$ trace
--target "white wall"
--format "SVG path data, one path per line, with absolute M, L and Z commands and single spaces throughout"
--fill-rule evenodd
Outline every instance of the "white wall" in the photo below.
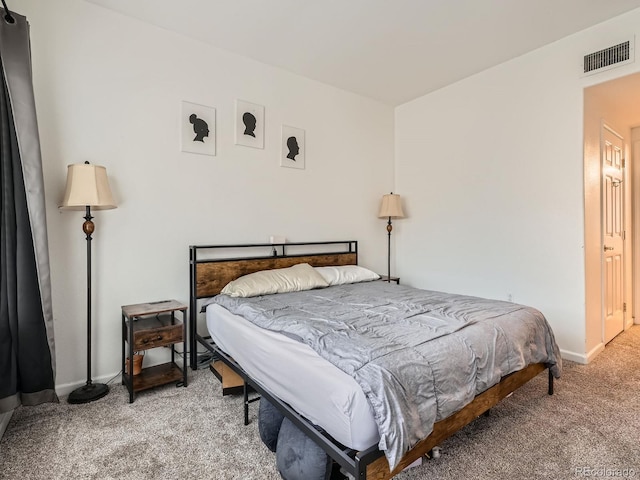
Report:
M 564 355 L 575 360 L 586 360 L 586 354 L 592 346 L 586 343 L 583 175 L 583 90 L 585 86 L 637 71 L 637 63 L 589 77 L 581 76 L 580 66 L 583 54 L 613 45 L 639 32 L 640 9 L 567 38 L 398 107 L 396 111 L 396 191 L 405 197 L 409 218 L 396 222 L 397 272 L 406 282 L 416 286 L 515 301 L 537 307 L 548 317 Z
M 30 21 L 35 93 L 43 155 L 50 248 L 57 355 L 57 385 L 62 392 L 86 380 L 85 244 L 81 212 L 58 212 L 57 207 L 63 193 L 67 164 L 88 161 L 106 166 L 119 208 L 95 213 L 96 232 L 93 239 L 94 299 L 94 378 L 106 379 L 119 372 L 121 347 L 120 312 L 121 305 L 172 298 L 188 303 L 188 246 L 192 244 L 266 242 L 271 234 L 285 235 L 289 241 L 360 239 L 360 263 L 383 272 L 386 267 L 386 223 L 376 217 L 380 196 L 393 188 L 393 108 L 217 49 L 78 0 L 24 0 L 14 7 Z M 217 107 L 218 149 L 215 158 L 179 152 L 178 119 L 181 100 Z M 265 149 L 256 149 L 234 145 L 234 101 L 239 98 L 266 106 Z M 282 123 L 306 130 L 306 171 L 279 167 L 280 130 Z
M 85 380 L 85 246 L 80 212 L 58 212 L 68 164 L 86 160 L 107 166 L 119 208 L 95 214 L 94 257 L 94 378 L 106 379 L 120 371 L 120 305 L 170 298 L 188 302 L 188 246 L 192 244 L 266 241 L 270 234 L 284 234 L 290 241 L 360 239 L 361 263 L 379 271 L 386 271 L 386 223 L 376 218 L 380 195 L 392 190 L 403 195 L 408 218 L 394 222 L 394 240 L 397 244 L 397 272 L 405 284 L 504 299 L 537 306 L 549 319 L 567 357 L 583 359 L 587 351 L 585 323 L 582 88 L 638 70 L 636 63 L 592 77 L 579 76 L 582 54 L 605 47 L 638 30 L 640 11 L 635 11 L 396 108 L 394 169 L 394 113 L 391 107 L 217 49 L 78 0 L 23 0 L 16 9 L 30 20 L 34 82 L 43 155 L 51 260 L 59 390 L 64 392 Z M 178 146 L 178 115 L 181 100 L 217 107 L 218 149 L 216 158 L 180 153 Z M 265 150 L 233 145 L 234 101 L 239 98 L 266 106 Z M 306 129 L 307 169 L 302 171 L 278 167 L 280 128 L 282 123 Z

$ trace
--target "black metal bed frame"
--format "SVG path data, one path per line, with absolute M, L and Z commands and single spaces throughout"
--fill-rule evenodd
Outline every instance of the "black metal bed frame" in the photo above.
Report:
M 210 341 L 206 347 L 209 351 L 213 353 L 243 379 L 244 383 L 243 388 L 244 425 L 249 425 L 249 405 L 263 397 L 266 399 L 310 438 L 347 472 L 360 480 L 366 480 L 366 468 L 370 463 L 383 455 L 376 444 L 363 451 L 357 451 L 343 446 L 324 431 L 318 429 L 310 422 L 287 404 L 274 396 L 260 384 L 247 375 L 241 367 L 225 352 L 218 347 L 214 342 Z M 254 390 L 260 395 L 249 399 L 250 389 Z
M 273 257 L 288 258 L 318 255 L 355 253 L 357 262 L 357 241 L 331 241 L 327 242 L 307 242 L 280 244 L 262 243 L 251 244 L 190 246 L 190 286 L 189 327 L 190 365 L 193 370 L 197 370 L 197 344 L 203 345 L 217 359 L 221 360 L 243 379 L 244 413 L 244 424 L 249 425 L 249 405 L 263 397 L 267 400 L 309 437 L 346 471 L 358 480 L 367 480 L 367 466 L 385 454 L 375 445 L 361 451 L 356 451 L 342 445 L 325 432 L 316 428 L 312 423 L 287 404 L 273 395 L 260 384 L 253 379 L 225 352 L 217 346 L 210 336 L 201 336 L 197 331 L 198 300 L 211 295 L 198 295 L 196 281 L 196 268 L 199 263 L 220 262 L 228 262 L 238 260 L 259 260 Z M 272 255 L 199 259 L 198 250 L 246 249 L 250 248 L 269 248 Z M 288 247 L 316 247 L 329 245 L 346 245 L 347 249 L 343 251 L 334 251 L 317 253 L 287 254 Z M 549 368 L 548 373 L 548 394 L 553 395 L 553 376 Z M 251 388 L 258 393 L 259 397 L 249 398 L 249 392 Z
M 359 480 L 366 480 L 366 466 L 384 454 L 374 445 L 363 451 L 356 451 L 342 445 L 323 431 L 318 429 L 310 422 L 287 404 L 276 397 L 249 376 L 229 355 L 217 346 L 210 336 L 201 336 L 197 330 L 198 300 L 209 296 L 200 296 L 197 291 L 196 278 L 196 268 L 199 263 L 224 262 L 239 260 L 256 260 L 274 257 L 287 258 L 317 256 L 332 254 L 357 254 L 357 241 L 329 241 L 325 242 L 302 242 L 282 244 L 265 243 L 233 245 L 190 245 L 190 320 L 189 324 L 190 364 L 193 370 L 197 370 L 197 344 L 203 345 L 217 359 L 221 360 L 243 379 L 244 413 L 244 424 L 249 425 L 249 405 L 263 397 L 265 398 L 310 438 L 347 472 Z M 272 255 L 213 258 L 202 259 L 197 256 L 199 251 L 256 249 L 268 248 Z M 317 253 L 290 254 L 287 252 L 298 247 L 322 247 L 344 245 L 347 249 L 336 251 L 324 251 Z M 254 398 L 248 398 L 250 387 L 260 395 Z

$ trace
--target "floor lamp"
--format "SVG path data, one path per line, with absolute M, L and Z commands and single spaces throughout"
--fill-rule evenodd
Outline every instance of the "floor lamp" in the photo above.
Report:
M 392 218 L 404 218 L 405 216 L 402 208 L 400 195 L 391 193 L 383 195 L 380 211 L 378 217 L 381 218 L 388 218 L 387 228 L 388 236 L 388 268 L 386 281 L 391 283 L 390 266 L 391 244 Z
M 91 306 L 92 302 L 91 289 L 91 236 L 95 229 L 91 214 L 91 207 L 95 210 L 113 209 L 117 207 L 113 200 L 105 167 L 86 163 L 68 165 L 66 188 L 64 198 L 59 208 L 65 210 L 85 210 L 85 221 L 83 225 L 83 231 L 86 235 L 87 253 L 87 380 L 85 385 L 74 390 L 68 397 L 68 402 L 74 404 L 87 403 L 101 398 L 107 394 L 109 390 L 108 384 L 92 383 L 91 356 Z

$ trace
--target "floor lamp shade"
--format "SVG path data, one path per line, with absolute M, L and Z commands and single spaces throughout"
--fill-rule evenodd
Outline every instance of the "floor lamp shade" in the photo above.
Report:
M 74 404 L 87 403 L 103 397 L 108 393 L 109 389 L 108 385 L 100 383 L 93 383 L 91 365 L 91 307 L 92 303 L 91 284 L 92 277 L 91 272 L 91 249 L 92 235 L 95 229 L 91 214 L 91 208 L 98 210 L 114 209 L 116 206 L 111 192 L 105 167 L 86 163 L 68 165 L 66 187 L 64 197 L 59 209 L 68 210 L 85 210 L 85 221 L 83 225 L 83 231 L 86 236 L 87 264 L 87 380 L 85 385 L 72 391 L 68 398 L 68 402 Z
M 388 218 L 387 228 L 388 236 L 388 268 L 386 281 L 391 282 L 390 267 L 390 258 L 392 223 L 392 218 L 404 218 L 405 216 L 402 208 L 401 197 L 397 194 L 390 193 L 383 196 L 378 217 L 381 218 Z
M 64 197 L 60 208 L 70 210 L 83 210 L 88 206 L 96 210 L 111 209 L 116 208 L 109 185 L 106 168 L 102 166 L 85 163 L 69 165 L 67 171 L 67 182 Z
M 383 195 L 381 206 L 379 214 L 379 218 L 404 218 L 405 216 L 402 208 L 401 199 L 400 195 L 391 193 Z

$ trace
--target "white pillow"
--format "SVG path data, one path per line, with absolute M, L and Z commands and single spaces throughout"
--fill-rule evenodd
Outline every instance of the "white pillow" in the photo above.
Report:
M 347 265 L 345 266 L 339 266 L 317 267 L 315 269 L 324 279 L 330 286 L 376 280 L 381 277 L 376 273 L 363 267 L 355 265 Z
M 250 297 L 269 294 L 291 292 L 321 288 L 329 286 L 322 276 L 318 273 L 308 263 L 303 263 L 286 268 L 265 270 L 242 276 L 237 279 L 230 282 L 222 289 L 221 293 L 234 297 Z

